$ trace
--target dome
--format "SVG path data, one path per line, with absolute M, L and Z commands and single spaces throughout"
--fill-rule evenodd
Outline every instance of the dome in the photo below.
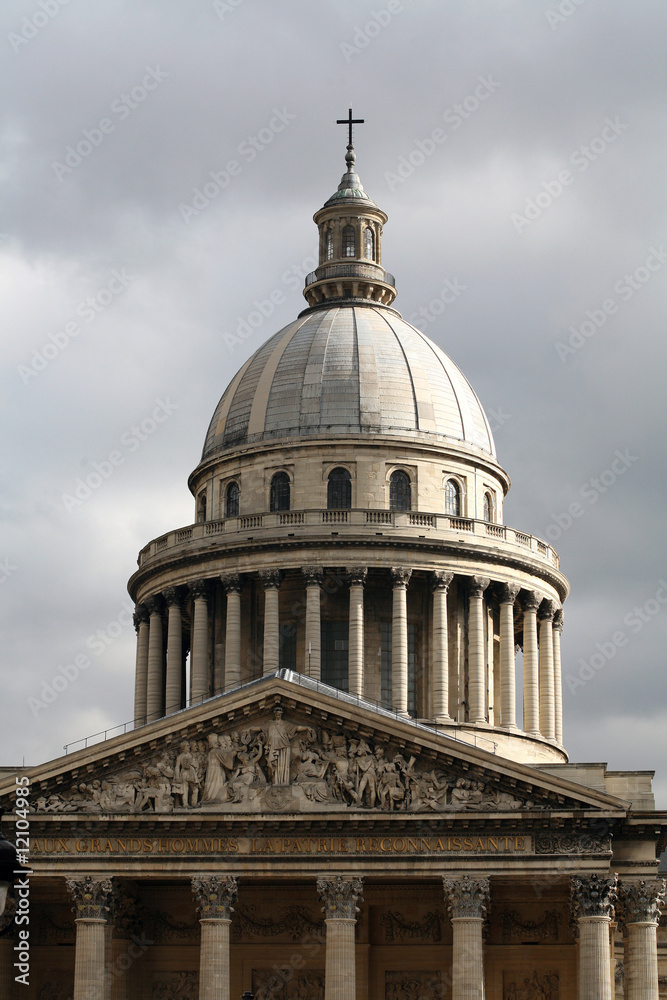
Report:
M 476 395 L 466 378 L 441 349 L 392 309 L 379 305 L 359 303 L 316 307 L 305 312 L 262 345 L 234 377 L 217 406 L 206 436 L 202 460 L 234 448 L 267 440 L 355 434 L 370 435 L 384 434 L 415 439 L 468 445 L 495 458 L 495 448 L 488 420 Z

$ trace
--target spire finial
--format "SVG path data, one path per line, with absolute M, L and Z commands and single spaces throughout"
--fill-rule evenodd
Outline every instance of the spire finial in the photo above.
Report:
M 348 112 L 348 119 L 340 119 L 335 122 L 338 124 L 343 124 L 348 126 L 348 141 L 347 150 L 345 158 L 349 173 L 353 170 L 354 164 L 356 157 L 354 150 L 352 132 L 354 124 L 363 124 L 365 119 L 353 119 L 351 107 Z

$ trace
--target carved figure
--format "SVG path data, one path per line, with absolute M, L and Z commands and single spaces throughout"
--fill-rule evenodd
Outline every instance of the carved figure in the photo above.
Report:
M 273 720 L 262 726 L 250 727 L 250 731 L 262 732 L 265 737 L 265 755 L 271 780 L 274 785 L 286 785 L 290 783 L 291 757 L 292 748 L 291 741 L 299 732 L 307 732 L 311 741 L 315 739 L 315 731 L 309 727 L 301 725 L 296 725 L 285 722 L 283 718 L 283 709 L 279 706 L 275 706 L 273 713 Z
M 180 795 L 183 807 L 196 806 L 199 794 L 200 781 L 196 768 L 196 761 L 190 749 L 189 741 L 183 741 L 180 745 L 180 752 L 176 759 L 174 770 L 174 778 L 173 791 Z
M 358 773 L 358 785 L 356 790 L 357 802 L 363 804 L 365 795 L 370 808 L 374 808 L 377 794 L 376 767 L 376 759 L 367 743 L 363 739 L 359 741 L 351 741 L 349 754 L 355 758 L 354 762 Z
M 295 782 L 302 787 L 307 798 L 313 801 L 327 801 L 330 797 L 330 789 L 323 777 L 330 763 L 326 760 L 322 760 L 317 752 L 308 748 L 305 742 L 301 744 L 299 755 L 300 759 L 297 767 Z
M 227 755 L 220 749 L 218 733 L 211 733 L 208 737 L 208 748 L 205 781 L 201 802 L 206 804 L 223 802 L 227 800 L 227 783 L 226 776 L 223 766 L 223 759 Z
M 392 811 L 396 807 L 400 808 L 404 807 L 405 789 L 399 772 L 395 763 L 384 760 L 384 747 L 377 747 L 375 754 L 376 758 L 377 790 L 381 808 Z

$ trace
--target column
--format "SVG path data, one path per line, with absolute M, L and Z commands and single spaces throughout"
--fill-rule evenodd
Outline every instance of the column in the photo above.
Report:
M 413 570 L 395 566 L 391 571 L 393 595 L 392 606 L 392 706 L 395 711 L 402 716 L 409 717 L 408 708 L 408 646 L 407 623 L 407 587 Z
M 554 603 L 549 600 L 543 600 L 538 611 L 539 631 L 539 710 L 540 730 L 544 738 L 555 741 L 554 669 L 553 650 L 553 633 L 552 624 L 556 609 Z
M 130 970 L 134 963 L 147 949 L 148 945 L 142 933 L 142 922 L 134 899 L 121 890 L 117 890 L 114 896 L 114 919 L 111 958 L 111 966 L 106 976 L 110 983 L 110 1000 L 129 1000 L 130 978 Z
M 363 884 L 361 877 L 334 875 L 317 878 L 317 887 L 325 917 L 326 938 L 325 961 L 325 1000 L 355 1000 L 356 989 L 355 936 L 356 914 L 360 911 L 356 904 L 362 897 Z
M 240 686 L 241 680 L 241 580 L 238 574 L 228 574 L 221 576 L 222 587 L 225 591 L 227 603 L 226 616 L 225 645 L 225 676 L 224 691 Z
M 617 876 L 604 879 L 595 874 L 591 876 L 571 877 L 571 903 L 578 936 L 578 1000 L 612 1000 L 610 940 L 610 924 L 616 898 Z
M 134 616 L 134 623 L 137 634 L 136 667 L 135 672 L 134 723 L 134 729 L 146 724 L 147 706 L 148 662 L 149 640 L 149 615 L 148 610 L 144 604 L 136 604 Z
M 490 582 L 488 578 L 470 577 L 469 582 L 468 650 L 468 688 L 469 722 L 474 723 L 485 722 L 487 718 L 483 613 L 483 595 Z
M 447 602 L 448 589 L 453 579 L 453 573 L 433 572 L 431 579 L 431 588 L 433 596 L 432 635 L 432 651 L 433 673 L 432 677 L 433 717 L 437 723 L 452 722 L 449 712 L 449 664 Z
M 658 982 L 657 930 L 661 907 L 665 904 L 666 880 L 651 879 L 628 882 L 623 880 L 619 889 L 619 913 L 626 936 L 624 974 L 626 1000 L 659 1000 Z
M 207 588 L 206 581 L 202 579 L 188 584 L 193 600 L 193 614 L 191 648 L 191 704 L 200 704 L 209 694 L 208 615 Z
M 348 569 L 349 587 L 349 656 L 348 660 L 349 672 L 349 693 L 363 699 L 365 690 L 364 681 L 364 586 L 368 570 L 364 567 L 353 567 Z
M 450 878 L 443 875 L 443 884 L 453 931 L 452 968 L 452 1000 L 484 1000 L 485 992 L 483 942 L 483 926 L 489 903 L 489 878 L 476 878 L 466 875 L 461 878 Z
M 500 614 L 500 690 L 501 726 L 515 730 L 516 726 L 515 656 L 514 621 L 514 603 L 520 588 L 512 584 L 504 583 L 499 586 Z
M 67 886 L 74 904 L 76 930 L 74 987 L 73 1000 L 107 1000 L 107 982 L 105 964 L 105 931 L 112 898 L 112 879 L 106 878 L 86 877 L 67 879 Z
M 207 875 L 191 879 L 192 888 L 200 915 L 201 933 L 200 956 L 199 1000 L 230 1000 L 230 935 L 231 915 L 238 893 L 238 880 L 233 876 Z
M 163 607 L 162 599 L 158 594 L 147 599 L 146 604 L 150 616 L 149 623 L 148 669 L 147 684 L 147 723 L 163 717 L 164 693 L 164 661 L 163 638 L 163 621 L 162 617 Z
M 313 678 L 319 680 L 321 676 L 321 626 L 320 621 L 321 589 L 323 578 L 323 567 L 311 566 L 301 568 L 306 581 L 306 612 L 305 635 L 305 664 L 304 673 Z
M 563 610 L 559 609 L 554 616 L 553 625 L 553 656 L 554 678 L 554 704 L 555 726 L 555 741 L 562 746 L 563 742 L 563 723 L 562 690 L 561 645 L 561 638 L 564 622 Z
M 282 575 L 279 570 L 272 570 L 259 573 L 264 587 L 265 606 L 264 613 L 263 673 L 264 676 L 276 672 L 279 668 L 280 635 L 279 630 L 279 588 L 281 583 Z
M 168 611 L 166 668 L 165 701 L 165 715 L 172 714 L 182 708 L 181 699 L 182 647 L 182 627 L 181 596 L 178 588 L 172 587 L 164 590 L 163 595 Z
M 536 615 L 541 599 L 535 592 L 528 592 L 522 600 L 523 612 L 523 674 L 524 706 L 523 731 L 534 736 L 540 736 L 539 717 L 538 649 Z

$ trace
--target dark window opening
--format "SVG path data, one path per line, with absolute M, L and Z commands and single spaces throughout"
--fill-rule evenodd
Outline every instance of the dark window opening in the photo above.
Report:
M 455 480 L 449 479 L 445 485 L 445 513 L 451 516 L 461 516 L 461 491 L 459 485 Z
M 225 513 L 226 517 L 236 517 L 239 513 L 239 502 L 240 492 L 238 484 L 239 483 L 233 482 L 228 485 L 226 492 L 226 496 Z
M 343 257 L 355 257 L 355 232 L 353 226 L 345 226 L 342 233 L 343 241 Z
M 331 471 L 328 478 L 327 497 L 327 505 L 328 509 L 351 509 L 351 477 L 349 472 L 345 468 L 339 467 Z
M 367 226 L 364 233 L 364 255 L 366 259 L 375 260 L 374 232 Z
M 390 509 L 400 511 L 409 511 L 411 508 L 411 485 L 409 476 L 402 470 L 396 470 L 391 474 L 390 481 Z
M 290 509 L 290 482 L 288 474 L 284 472 L 278 472 L 272 477 L 270 491 L 270 511 L 286 511 Z

